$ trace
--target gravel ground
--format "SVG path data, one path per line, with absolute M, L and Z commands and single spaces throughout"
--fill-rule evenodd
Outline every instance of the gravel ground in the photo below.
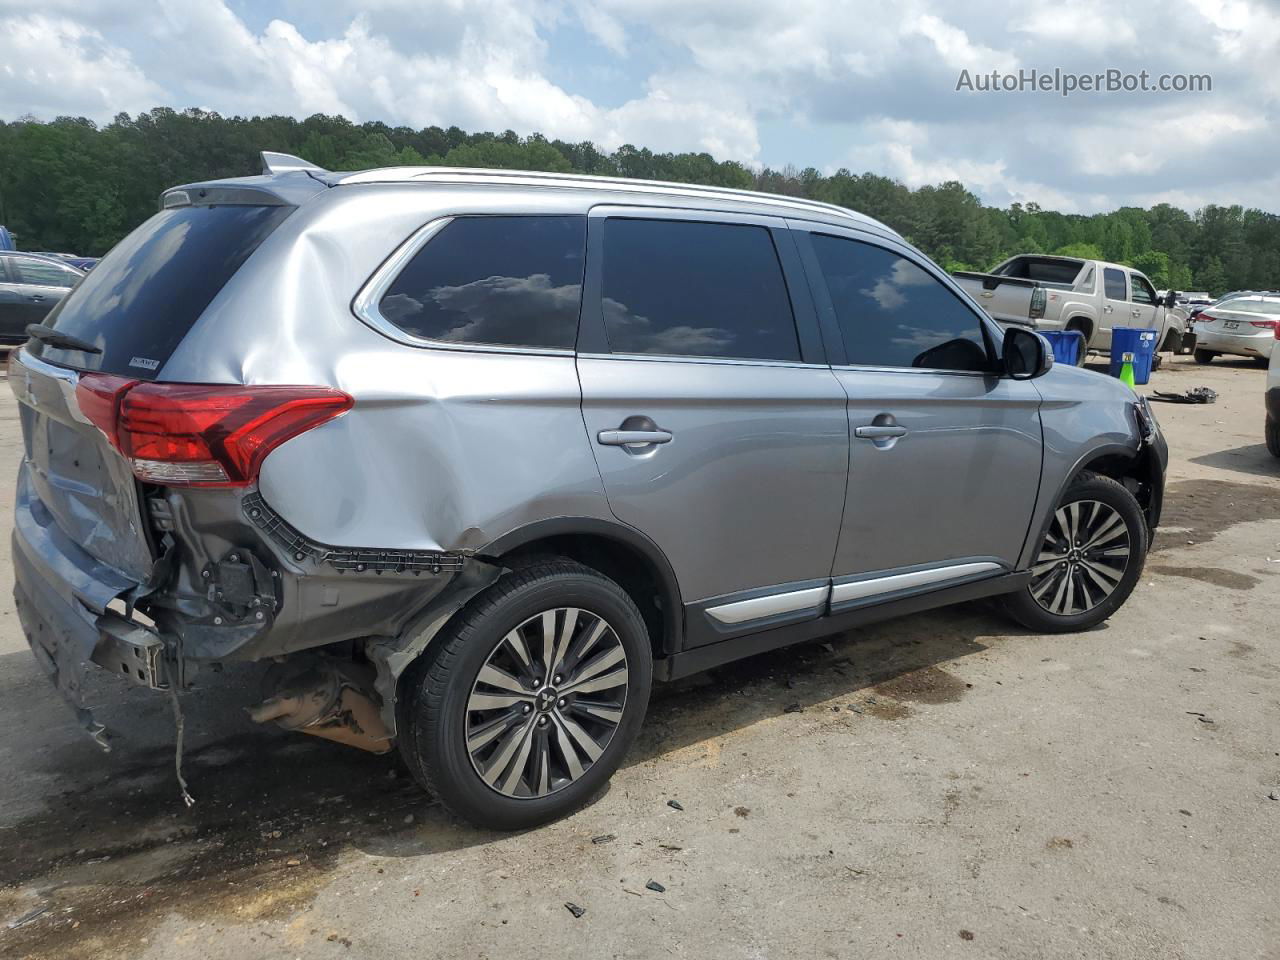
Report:
M 46 910 L 18 928 L 0 927 L 0 957 L 423 957 L 1027 957 L 1280 958 L 1280 466 L 1262 447 L 1263 372 L 1247 362 L 1218 361 L 1204 369 L 1181 357 L 1156 375 L 1155 389 L 1216 388 L 1217 405 L 1157 407 L 1173 451 L 1165 523 L 1136 594 L 1106 626 L 1070 638 L 1027 635 L 982 604 L 959 606 L 833 637 L 658 689 L 642 738 L 605 794 L 573 817 L 533 832 L 506 835 L 477 831 L 449 819 L 383 758 L 252 726 L 240 708 L 253 701 L 255 670 L 228 671 L 191 701 L 189 780 L 198 803 L 185 810 L 174 786 L 168 701 L 100 677 L 92 692 L 104 720 L 123 734 L 111 756 L 86 741 L 32 661 L 5 587 L 0 599 L 0 759 L 6 782 L 0 813 L 0 920 Z M 20 443 L 14 402 L 6 389 L 0 399 L 0 523 L 8 524 Z M 0 537 L 0 580 L 8 581 L 8 535 Z

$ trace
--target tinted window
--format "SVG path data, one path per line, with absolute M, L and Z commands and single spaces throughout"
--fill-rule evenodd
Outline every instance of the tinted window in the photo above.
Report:
M 770 232 L 765 227 L 679 221 L 610 218 L 604 224 L 603 303 L 604 322 L 611 349 L 616 353 L 651 354 L 798 361 L 801 355 L 787 290 Z
M 585 251 L 585 218 L 580 216 L 458 217 L 436 234 L 401 271 L 379 302 L 379 313 L 399 328 L 417 337 L 454 343 L 573 349 L 576 339 Z
M 884 248 L 847 239 L 815 234 L 811 237 L 830 293 L 851 364 L 979 371 L 992 368 L 979 317 L 936 278 L 916 264 Z
M 1105 268 L 1104 273 L 1104 284 L 1105 298 L 1113 300 L 1128 300 L 1125 277 L 1123 271 L 1113 268 Z
M 46 324 L 103 348 L 102 354 L 86 354 L 32 341 L 27 350 L 60 364 L 147 379 L 155 375 L 218 292 L 255 249 L 295 207 L 228 205 L 224 206 L 172 208 L 156 214 L 121 241 L 45 319 Z
M 1131 274 L 1130 278 L 1132 289 L 1132 298 L 1133 302 L 1145 304 L 1154 304 L 1156 299 L 1155 291 L 1144 277 L 1136 274 Z
M 58 264 L 29 257 L 12 258 L 11 265 L 17 268 L 17 272 L 23 283 L 37 285 L 66 288 L 72 287 L 79 278 L 79 274 Z

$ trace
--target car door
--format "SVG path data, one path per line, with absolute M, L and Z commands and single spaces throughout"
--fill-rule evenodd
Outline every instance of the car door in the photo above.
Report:
M 824 358 L 818 326 L 793 240 L 780 219 L 649 208 L 597 207 L 588 218 L 588 263 L 578 355 L 584 420 L 614 516 L 648 535 L 669 558 L 686 603 L 686 647 L 819 616 L 824 613 L 847 476 L 848 435 L 844 393 Z
M 1129 326 L 1132 319 L 1130 312 L 1132 308 L 1129 295 L 1127 272 L 1119 268 L 1107 266 L 1103 270 L 1103 303 L 1099 327 L 1092 344 L 1095 348 L 1109 351 L 1111 344 L 1111 330 L 1117 326 Z
M 1028 533 L 1041 473 L 1042 443 L 1038 391 L 1033 384 L 999 375 L 997 329 L 964 299 L 945 275 L 905 245 L 874 235 L 815 226 L 806 228 L 799 240 L 836 374 L 847 393 L 851 442 L 848 491 L 833 569 L 832 612 L 995 576 L 1014 569 Z
M 0 342 L 7 343 L 21 342 L 26 339 L 25 331 L 27 306 L 24 293 L 16 279 L 16 274 L 10 273 L 8 265 L 9 257 L 0 257 Z
M 1129 318 L 1127 326 L 1156 330 L 1159 334 L 1157 321 L 1163 317 L 1157 307 L 1157 298 L 1155 290 L 1145 276 L 1135 271 L 1129 271 L 1130 291 Z
M 16 256 L 8 258 L 10 270 L 14 272 L 19 283 L 21 314 L 23 318 L 22 329 L 28 324 L 41 322 L 46 314 L 61 300 L 80 277 L 80 273 L 66 266 L 44 258 Z

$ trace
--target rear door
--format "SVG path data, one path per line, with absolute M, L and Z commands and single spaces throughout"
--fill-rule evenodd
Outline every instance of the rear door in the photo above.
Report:
M 0 342 L 15 343 L 25 340 L 26 311 L 24 301 L 24 294 L 15 278 L 17 274 L 11 274 L 8 267 L 9 257 L 0 257 Z
M 833 572 L 832 609 L 838 610 L 997 575 L 1015 567 L 1029 528 L 1041 471 L 1042 443 L 1038 391 L 1032 383 L 1000 377 L 993 333 L 978 314 L 956 294 L 941 272 L 904 246 L 869 234 L 812 226 L 800 242 L 837 375 L 847 394 L 851 438 L 849 484 Z
M 687 645 L 695 645 L 819 615 L 824 607 L 845 492 L 848 449 L 845 395 L 825 360 L 811 301 L 791 236 L 781 220 L 693 211 L 603 206 L 592 211 L 588 231 L 588 268 L 578 352 L 584 419 L 614 515 L 652 538 L 671 561 L 685 600 L 694 607 L 688 618 Z
M 10 268 L 17 274 L 24 296 L 27 323 L 39 323 L 63 298 L 82 276 L 80 272 L 65 265 L 41 258 L 20 256 L 10 258 Z
M 1104 267 L 1103 272 L 1103 303 L 1099 326 L 1090 345 L 1093 348 L 1109 351 L 1111 344 L 1111 331 L 1114 326 L 1130 326 L 1132 321 L 1127 272 L 1115 267 Z

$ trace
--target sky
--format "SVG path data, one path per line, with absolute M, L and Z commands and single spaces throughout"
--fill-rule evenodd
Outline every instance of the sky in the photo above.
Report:
M 876 172 L 915 186 L 958 179 L 991 205 L 1037 202 L 1045 208 L 1084 213 L 1167 201 L 1191 211 L 1211 202 L 1280 209 L 1280 0 L 1020 0 L 1016 3 L 828 0 L 206 0 L 0 0 L 0 118 L 86 116 L 98 122 L 159 106 L 204 108 L 228 115 L 324 113 L 419 127 L 431 124 L 591 141 L 610 149 L 627 142 L 661 151 L 701 151 L 753 165 Z M 1108 71 L 1211 75 L 1211 92 L 989 92 L 956 89 L 961 77 L 1034 70 L 1089 74 Z

